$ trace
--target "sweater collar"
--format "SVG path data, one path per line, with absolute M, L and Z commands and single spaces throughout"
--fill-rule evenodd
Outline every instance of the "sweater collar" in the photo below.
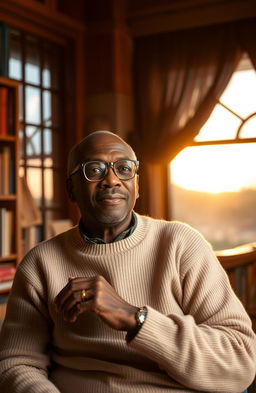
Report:
M 127 229 L 117 236 L 112 242 L 116 242 L 124 239 L 131 235 L 133 233 L 137 226 L 137 217 L 133 211 L 132 213 L 132 217 L 130 225 Z M 93 238 L 88 236 L 88 235 L 84 226 L 82 219 L 80 219 L 79 224 L 79 230 L 80 234 L 85 241 L 92 244 L 106 244 L 106 242 L 100 238 L 95 237 Z
M 116 253 L 125 252 L 138 245 L 142 241 L 144 240 L 147 235 L 150 223 L 153 220 L 148 217 L 141 216 L 135 213 L 137 220 L 137 225 L 133 233 L 129 236 L 122 240 L 104 244 L 93 244 L 88 242 L 83 239 L 81 235 L 79 230 L 78 225 L 72 228 L 66 232 L 67 239 L 67 243 L 71 245 L 79 253 L 80 253 L 97 257 L 109 254 L 115 255 Z

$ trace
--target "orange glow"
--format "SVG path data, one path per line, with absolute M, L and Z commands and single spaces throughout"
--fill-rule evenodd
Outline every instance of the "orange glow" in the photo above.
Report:
M 176 185 L 189 190 L 212 193 L 218 193 L 230 191 L 236 192 L 246 188 L 252 188 L 256 189 L 256 170 L 248 170 L 256 167 L 256 143 L 248 144 L 245 143 L 237 145 L 221 145 L 203 146 L 189 147 L 183 150 L 171 163 L 171 179 Z

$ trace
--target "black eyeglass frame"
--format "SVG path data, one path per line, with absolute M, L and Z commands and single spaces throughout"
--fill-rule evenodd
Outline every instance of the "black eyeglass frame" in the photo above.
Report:
M 81 169 L 86 180 L 90 182 L 97 182 L 101 181 L 107 176 L 109 169 L 109 167 L 111 167 L 115 175 L 119 179 L 123 181 L 130 180 L 135 177 L 135 176 L 138 172 L 139 166 L 139 161 L 137 160 L 125 159 L 121 159 L 114 162 L 108 162 L 100 160 L 92 160 L 77 164 L 73 171 L 70 173 L 69 177 L 73 176 L 76 173 Z M 108 167 L 102 179 L 92 180 L 90 179 L 86 176 L 84 168 L 86 164 L 90 163 L 94 163 L 95 162 L 99 162 L 104 164 Z M 124 161 L 125 161 L 133 162 L 135 165 L 135 172 L 133 176 L 128 178 L 123 179 L 119 177 L 115 170 L 114 164 Z

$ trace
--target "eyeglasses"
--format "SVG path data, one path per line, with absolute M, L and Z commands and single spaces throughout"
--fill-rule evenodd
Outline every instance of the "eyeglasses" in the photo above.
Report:
M 116 176 L 121 180 L 128 180 L 133 178 L 138 171 L 139 165 L 139 160 L 133 160 L 123 159 L 113 162 L 106 162 L 98 160 L 92 161 L 86 161 L 88 162 L 78 164 L 71 173 L 70 176 L 74 175 L 77 171 L 81 168 L 86 179 L 91 182 L 102 181 L 108 173 L 110 167 L 112 168 Z

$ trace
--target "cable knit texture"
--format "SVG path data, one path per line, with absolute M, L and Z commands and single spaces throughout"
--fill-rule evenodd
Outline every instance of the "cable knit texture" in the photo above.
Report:
M 87 243 L 82 239 L 77 227 L 40 244 L 30 251 L 19 266 L 9 300 L 6 319 L 0 335 L 0 391 L 4 393 L 135 393 L 164 392 L 182 393 L 195 392 L 238 393 L 244 390 L 255 377 L 256 343 L 250 320 L 241 304 L 232 291 L 228 278 L 209 245 L 198 232 L 183 223 L 162 221 L 138 215 L 138 225 L 133 234 L 126 239 L 112 243 L 95 245 Z M 138 306 L 146 305 L 148 309 L 147 318 L 136 337 L 128 344 L 125 339 L 126 333 L 113 330 L 92 313 L 81 314 L 75 323 L 68 323 L 56 312 L 53 299 L 66 284 L 69 276 L 90 276 L 103 275 L 122 297 L 131 304 Z

